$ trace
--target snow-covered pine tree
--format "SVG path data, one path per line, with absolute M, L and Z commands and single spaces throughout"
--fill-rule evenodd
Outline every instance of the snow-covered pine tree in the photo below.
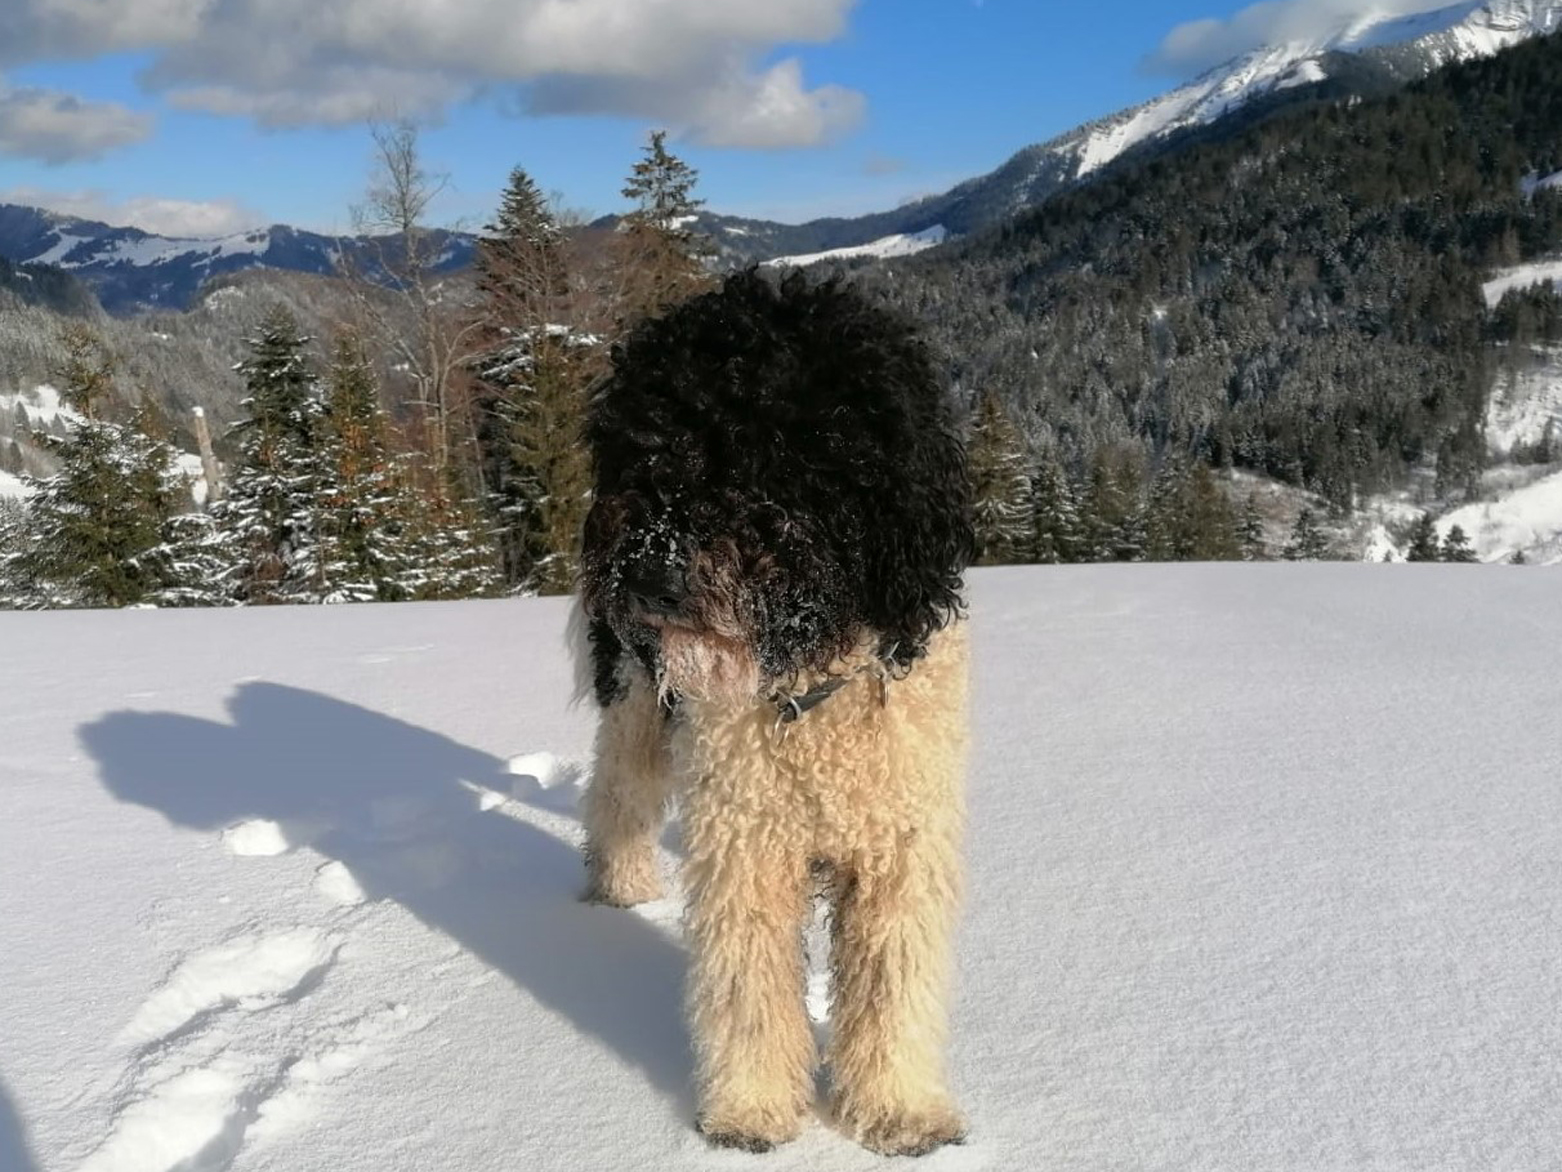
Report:
M 252 355 L 236 367 L 246 383 L 249 417 L 235 427 L 241 451 L 225 497 L 212 510 L 237 560 L 235 599 L 246 604 L 322 601 L 331 591 L 319 538 L 319 510 L 323 468 L 324 412 L 320 387 L 304 352 L 307 341 L 291 314 L 280 306 L 269 312 L 249 344 Z
M 995 394 L 989 391 L 978 398 L 967 443 L 978 564 L 1010 564 L 1026 559 L 1032 544 L 1032 504 L 1028 462 L 1023 438 Z
M 1078 561 L 1080 556 L 1081 534 L 1079 511 L 1072 485 L 1064 468 L 1051 455 L 1044 455 L 1037 465 L 1031 480 L 1031 492 L 1033 523 L 1033 543 L 1031 560 L 1040 564 L 1064 564 Z
M 1410 533 L 1410 544 L 1407 554 L 1407 562 L 1434 562 L 1441 559 L 1441 550 L 1434 521 L 1429 513 L 1422 513 L 1415 523 Z
M 1319 526 L 1312 508 L 1304 507 L 1298 515 L 1293 527 L 1290 539 L 1283 552 L 1284 558 L 1289 561 L 1314 561 L 1327 560 L 1332 556 L 1329 542 Z
M 1138 453 L 1128 448 L 1116 449 L 1100 448 L 1093 458 L 1082 511 L 1087 553 L 1084 561 L 1142 561 L 1145 555 L 1146 535 L 1145 511 L 1142 500 L 1142 469 Z
M 143 433 L 135 425 L 123 426 L 88 417 L 73 425 L 67 437 L 40 436 L 60 462 L 59 471 L 46 478 L 29 479 L 34 491 L 26 503 L 26 522 L 14 574 L 28 586 L 28 603 L 44 607 L 116 607 L 151 602 L 175 571 L 162 555 L 169 525 L 180 504 L 182 482 L 175 474 L 171 449 Z
M 1242 560 L 1251 562 L 1265 560 L 1269 557 L 1265 537 L 1265 530 L 1255 494 L 1250 492 L 1245 500 L 1238 526 L 1238 540 L 1240 547 Z
M 334 339 L 321 431 L 321 454 L 316 513 L 325 602 L 393 601 L 409 596 L 404 581 L 417 560 L 416 505 L 411 489 L 387 442 L 388 426 L 373 369 L 358 334 L 344 328 Z
M 589 491 L 589 461 L 582 441 L 587 395 L 601 351 L 596 339 L 573 329 L 568 257 L 562 232 L 529 177 L 518 167 L 512 174 L 499 214 L 479 248 L 480 281 L 496 336 L 477 366 L 483 414 L 479 437 L 489 504 L 494 514 L 506 581 L 515 590 L 548 594 L 565 593 L 573 587 L 578 558 L 576 549 Z
M 114 384 L 114 361 L 97 337 L 85 327 L 73 326 L 63 336 L 64 359 L 53 375 L 62 397 L 83 416 L 63 436 L 39 432 L 37 440 L 53 451 L 61 466 L 54 475 L 29 480 L 34 490 L 23 506 L 23 516 L 11 520 L 5 590 L 16 604 L 45 607 L 111 607 L 163 601 L 163 592 L 186 584 L 177 519 L 187 486 L 175 467 L 173 450 L 156 433 L 162 430 L 154 409 L 145 401 L 127 426 L 108 422 L 99 417 Z
M 394 583 L 398 596 L 413 600 L 435 600 L 491 596 L 499 592 L 503 584 L 494 534 L 474 502 L 462 500 L 438 488 L 438 477 L 434 477 L 435 490 L 414 495 L 408 535 L 409 561 Z M 402 465 L 410 472 L 411 460 Z
M 1152 562 L 1188 561 L 1192 555 L 1192 536 L 1189 512 L 1189 468 L 1179 453 L 1171 453 L 1164 461 L 1151 486 L 1145 509 L 1145 559 Z
M 1242 560 L 1243 552 L 1238 530 L 1238 521 L 1228 494 L 1211 468 L 1201 461 L 1194 464 L 1187 481 L 1185 514 L 1188 533 L 1188 561 L 1229 561 Z
M 1479 559 L 1470 542 L 1468 536 L 1461 526 L 1453 525 L 1445 536 L 1440 552 L 1440 560 L 1447 563 L 1466 564 L 1476 563 Z
M 0 497 L 0 609 L 14 608 L 23 605 L 32 592 L 23 575 L 20 559 L 26 535 L 26 511 L 22 501 L 9 497 Z
M 157 586 L 146 600 L 159 607 L 198 607 L 231 605 L 233 600 L 230 582 L 235 570 L 233 551 L 226 535 L 209 514 L 198 512 L 180 512 L 169 517 L 163 528 L 161 543 L 147 555 L 147 559 L 156 569 Z M 181 478 L 180 491 L 185 486 Z

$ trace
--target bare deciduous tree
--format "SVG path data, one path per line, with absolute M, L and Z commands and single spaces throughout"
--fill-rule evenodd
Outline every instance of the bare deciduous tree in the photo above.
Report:
M 451 465 L 455 421 L 461 413 L 461 373 L 479 350 L 486 320 L 469 286 L 440 272 L 449 236 L 428 226 L 430 207 L 448 185 L 448 176 L 428 171 L 420 154 L 418 126 L 410 118 L 370 123 L 374 168 L 362 203 L 352 208 L 352 221 L 360 241 L 342 243 L 337 260 L 352 289 L 357 310 L 409 379 L 435 473 L 445 474 Z M 392 292 L 389 301 L 378 293 L 384 288 Z

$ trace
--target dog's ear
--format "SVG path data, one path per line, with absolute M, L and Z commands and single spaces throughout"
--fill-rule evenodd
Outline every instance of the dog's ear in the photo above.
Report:
M 869 599 L 882 609 L 872 622 L 896 648 L 895 657 L 903 664 L 921 656 L 931 636 L 963 608 L 963 574 L 974 558 L 975 544 L 969 477 L 965 452 L 940 389 L 936 408 L 908 438 L 908 449 L 901 452 L 901 465 L 906 473 L 897 493 L 878 502 L 869 523 L 879 536 L 870 561 Z

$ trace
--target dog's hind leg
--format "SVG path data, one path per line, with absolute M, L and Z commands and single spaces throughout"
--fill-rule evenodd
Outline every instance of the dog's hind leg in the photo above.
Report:
M 661 897 L 662 886 L 657 867 L 656 845 L 673 787 L 666 717 L 648 680 L 632 679 L 624 693 L 603 709 L 596 740 L 595 769 L 583 803 L 588 877 L 587 900 L 626 907 Z
M 855 859 L 833 909 L 833 1036 L 829 1061 L 836 1119 L 849 1134 L 871 1149 L 885 1155 L 919 1155 L 964 1138 L 964 1124 L 945 1087 L 943 1066 L 950 943 L 957 899 L 958 875 L 953 833 L 926 827 L 906 832 L 888 852 Z
M 791 840 L 781 820 L 762 817 L 753 804 L 733 802 L 731 794 L 701 795 L 698 783 L 684 807 L 688 907 L 686 931 L 692 954 L 688 1001 L 697 1058 L 700 1130 L 714 1144 L 761 1152 L 797 1136 L 812 1102 L 816 1051 L 805 1005 L 805 960 L 802 933 L 812 900 L 807 856 L 798 842 Z

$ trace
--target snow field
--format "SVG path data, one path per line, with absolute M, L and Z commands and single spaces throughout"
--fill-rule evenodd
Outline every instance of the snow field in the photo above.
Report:
M 1484 562 L 1506 562 L 1516 551 L 1523 551 L 1528 560 L 1537 565 L 1562 564 L 1562 472 L 1558 472 L 1499 496 L 1496 500 L 1477 502 L 1457 509 L 1438 519 L 1437 528 L 1441 538 L 1454 526 L 1460 526 L 1469 538 L 1478 558 Z
M 807 266 L 821 261 L 859 257 L 893 258 L 913 255 L 943 242 L 948 236 L 947 230 L 940 224 L 919 232 L 887 236 L 863 245 L 846 247 L 815 253 L 776 258 L 763 263 L 768 266 Z
M 951 1065 L 973 1138 L 918 1165 L 935 1171 L 1015 1168 L 1552 1170 L 1562 1122 L 1562 929 L 1553 898 L 1562 883 L 1562 745 L 1555 736 L 1562 623 L 1554 571 L 1425 566 L 1028 567 L 974 574 L 975 689 L 966 912 L 960 933 Z M 684 961 L 676 896 L 627 912 L 582 905 L 577 801 L 588 767 L 592 714 L 572 708 L 559 601 L 209 611 L 0 614 L 7 706 L 0 711 L 0 1160 L 5 1172 L 371 1172 L 762 1167 L 848 1172 L 885 1166 L 820 1122 L 764 1160 L 708 1149 L 692 1129 L 691 1060 L 681 1009 Z M 828 984 L 816 963 L 805 993 L 820 1036 L 828 1036 Z M 234 850 L 249 837 L 287 845 L 277 854 Z
M 1516 289 L 1525 289 L 1537 284 L 1548 282 L 1557 285 L 1562 285 L 1562 259 L 1533 262 L 1498 271 L 1482 286 L 1484 297 L 1489 308 L 1495 309 L 1507 293 Z

